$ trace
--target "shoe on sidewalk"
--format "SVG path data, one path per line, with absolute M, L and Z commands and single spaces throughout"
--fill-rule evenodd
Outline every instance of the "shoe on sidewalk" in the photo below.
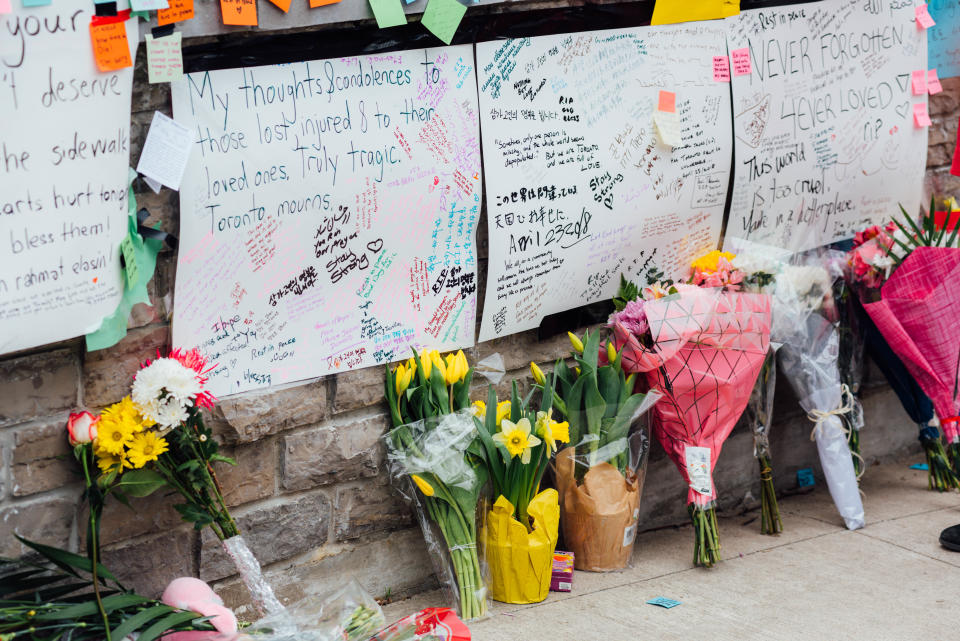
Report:
M 960 552 L 960 524 L 946 528 L 942 531 L 939 538 L 939 541 L 942 546 L 950 550 Z

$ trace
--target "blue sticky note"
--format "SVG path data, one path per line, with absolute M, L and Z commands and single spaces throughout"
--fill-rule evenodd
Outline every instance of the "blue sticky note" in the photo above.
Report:
M 22 0 L 23 7 L 28 7 L 43 6 L 51 4 L 52 0 Z
M 798 487 L 806 487 L 815 485 L 815 480 L 812 468 L 805 468 L 797 471 L 797 483 Z
M 928 471 L 930 466 L 926 463 L 916 463 L 911 465 L 910 464 L 910 469 Z
M 664 597 L 658 597 L 649 600 L 645 603 L 658 606 L 668 609 L 675 607 L 681 604 L 681 602 L 676 600 L 671 599 Z

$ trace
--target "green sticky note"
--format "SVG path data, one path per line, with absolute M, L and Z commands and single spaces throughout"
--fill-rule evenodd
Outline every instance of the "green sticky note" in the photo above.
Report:
M 121 249 L 124 259 L 126 276 L 128 287 L 132 289 L 137 283 L 139 279 L 139 267 L 136 258 L 136 249 L 132 237 L 128 234 L 123 240 L 121 244 Z
M 443 42 L 449 46 L 466 11 L 466 7 L 455 0 L 430 0 L 425 12 L 422 17 L 422 24 Z
M 400 0 L 369 0 L 371 8 L 375 16 L 379 28 L 386 28 L 406 24 L 407 22 Z

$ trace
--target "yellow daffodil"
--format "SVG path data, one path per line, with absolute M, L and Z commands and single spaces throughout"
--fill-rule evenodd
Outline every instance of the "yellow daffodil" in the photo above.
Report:
M 608 360 L 611 364 L 616 360 L 617 354 L 614 344 L 611 342 L 607 342 L 607 353 Z
M 137 469 L 144 467 L 148 462 L 157 460 L 159 456 L 168 450 L 168 445 L 165 439 L 157 436 L 155 432 L 151 431 L 145 431 L 135 435 L 132 443 L 129 448 L 128 456 L 133 467 Z
M 580 338 L 571 332 L 568 332 L 568 336 L 572 346 L 577 353 L 583 354 L 584 346 Z
M 501 431 L 493 435 L 493 440 L 504 446 L 511 457 L 521 456 L 521 464 L 529 464 L 531 457 L 531 448 L 540 444 L 540 439 L 530 433 L 532 427 L 528 418 L 523 417 L 516 424 L 506 419 L 502 423 Z
M 724 257 L 727 261 L 731 261 L 735 258 L 735 254 L 728 252 L 722 252 L 718 250 L 713 250 L 707 254 L 698 258 L 691 263 L 691 267 L 694 271 L 698 269 L 702 271 L 713 272 L 717 270 L 720 257 Z
M 430 497 L 434 495 L 435 493 L 434 489 L 430 483 L 420 476 L 412 473 L 411 477 L 416 485 L 425 496 Z
M 485 402 L 481 400 L 476 400 L 472 404 L 474 415 L 482 420 L 486 417 L 486 406 Z
M 565 443 L 569 442 L 569 426 L 567 422 L 557 422 L 552 419 L 552 408 L 547 412 L 538 411 L 536 421 L 536 432 L 541 437 L 548 448 L 550 455 L 558 449 L 557 443 Z
M 511 412 L 511 402 L 508 400 L 498 402 L 497 407 L 496 418 L 496 422 L 499 426 L 503 420 L 509 416 Z
M 545 385 L 545 378 L 544 374 L 540 368 L 535 364 L 537 363 L 530 361 L 530 370 L 533 377 L 536 382 L 540 385 Z

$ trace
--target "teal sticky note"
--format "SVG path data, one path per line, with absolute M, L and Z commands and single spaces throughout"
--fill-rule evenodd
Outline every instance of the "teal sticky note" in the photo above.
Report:
M 658 606 L 668 609 L 675 607 L 681 604 L 681 602 L 676 600 L 671 599 L 664 597 L 658 597 L 649 600 L 645 603 Z
M 402 25 L 407 23 L 406 16 L 403 10 L 400 0 L 369 0 L 371 8 L 376 19 L 379 29 Z
M 53 0 L 22 0 L 23 7 L 32 7 L 50 5 Z
M 466 11 L 466 7 L 456 0 L 430 0 L 422 19 L 422 24 L 443 42 L 449 46 Z
M 929 465 L 926 463 L 917 463 L 910 465 L 910 469 L 926 471 L 930 470 L 929 469 Z

